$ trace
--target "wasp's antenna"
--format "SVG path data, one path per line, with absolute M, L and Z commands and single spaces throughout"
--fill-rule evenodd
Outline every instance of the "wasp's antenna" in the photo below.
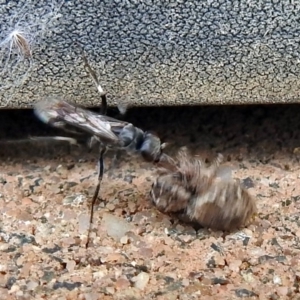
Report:
M 101 114 L 106 115 L 107 111 L 107 101 L 106 94 L 101 86 L 97 76 L 95 70 L 93 70 L 85 54 L 83 47 L 76 41 L 75 43 L 80 49 L 82 53 L 82 59 L 87 70 L 92 79 L 95 84 L 97 89 L 100 94 L 101 100 Z

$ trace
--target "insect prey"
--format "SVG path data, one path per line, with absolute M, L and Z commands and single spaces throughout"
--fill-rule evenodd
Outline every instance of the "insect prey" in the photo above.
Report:
M 163 168 L 158 169 L 159 176 L 153 184 L 150 194 L 153 204 L 163 213 L 169 213 L 174 214 L 181 220 L 186 222 L 197 223 L 202 226 L 218 230 L 232 230 L 248 224 L 257 211 L 256 203 L 247 190 L 243 188 L 239 180 L 231 178 L 221 178 L 218 174 L 220 170 L 220 164 L 224 158 L 220 153 L 209 167 L 200 159 L 191 156 L 188 152 L 186 148 L 182 148 L 175 159 Z

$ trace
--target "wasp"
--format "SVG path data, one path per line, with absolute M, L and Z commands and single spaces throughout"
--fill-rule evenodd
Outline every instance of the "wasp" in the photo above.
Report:
M 98 181 L 96 187 L 91 203 L 90 225 L 93 221 L 94 206 L 98 197 L 104 172 L 104 155 L 108 149 L 119 149 L 124 150 L 130 153 L 136 153 L 141 155 L 146 161 L 156 163 L 162 163 L 169 160 L 169 156 L 162 152 L 166 144 L 161 142 L 158 136 L 153 133 L 144 131 L 130 123 L 122 121 L 100 114 L 90 111 L 69 103 L 61 99 L 53 98 L 49 98 L 36 103 L 34 107 L 34 111 L 37 117 L 44 122 L 54 127 L 69 130 L 76 129 L 83 130 L 91 135 L 91 144 L 98 142 L 100 146 Z
M 83 59 L 88 70 L 96 85 L 101 97 L 101 112 L 97 113 L 83 108 L 59 98 L 49 98 L 41 100 L 34 105 L 34 110 L 35 114 L 41 121 L 54 127 L 78 133 L 78 130 L 90 134 L 90 146 L 98 142 L 99 146 L 99 166 L 98 179 L 96 187 L 91 203 L 90 224 L 90 228 L 93 221 L 94 206 L 98 197 L 104 172 L 104 156 L 108 149 L 124 150 L 130 153 L 140 154 L 146 162 L 159 163 L 167 162 L 170 158 L 167 154 L 163 153 L 166 143 L 162 143 L 159 137 L 155 134 L 141 129 L 128 122 L 119 120 L 106 115 L 107 107 L 107 101 L 106 94 L 103 90 L 94 71 L 90 66 L 84 54 Z M 88 233 L 87 246 L 89 242 L 89 235 Z

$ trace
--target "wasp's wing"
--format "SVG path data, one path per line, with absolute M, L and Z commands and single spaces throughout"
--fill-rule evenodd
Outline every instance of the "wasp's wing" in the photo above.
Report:
M 118 121 L 118 120 L 94 113 L 94 112 L 80 108 L 67 102 L 62 100 L 52 99 L 46 99 L 48 100 L 43 100 L 35 104 L 34 109 L 35 113 L 39 119 L 46 123 L 55 127 L 63 128 L 67 125 L 73 126 L 91 134 L 99 138 L 99 140 L 110 143 L 119 143 L 118 136 L 114 133 L 119 131 L 116 129 L 124 127 L 127 123 Z

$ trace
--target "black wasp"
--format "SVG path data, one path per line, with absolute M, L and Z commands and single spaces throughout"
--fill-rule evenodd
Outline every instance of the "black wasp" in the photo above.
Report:
M 98 196 L 104 171 L 104 155 L 109 148 L 114 149 L 120 149 L 135 153 L 139 153 L 146 161 L 156 163 L 162 163 L 170 158 L 162 152 L 165 145 L 155 134 L 144 131 L 130 123 L 122 121 L 106 116 L 107 106 L 107 98 L 99 82 L 95 73 L 88 63 L 87 59 L 83 54 L 83 59 L 88 70 L 96 85 L 101 97 L 101 113 L 99 114 L 72 104 L 60 99 L 54 98 L 45 99 L 35 104 L 34 111 L 37 117 L 42 121 L 54 127 L 61 128 L 66 130 L 77 129 L 84 131 L 91 135 L 91 143 L 98 142 L 100 146 L 98 181 L 91 203 L 90 227 L 93 221 L 94 206 Z M 89 229 L 87 244 L 88 247 L 90 230 Z

